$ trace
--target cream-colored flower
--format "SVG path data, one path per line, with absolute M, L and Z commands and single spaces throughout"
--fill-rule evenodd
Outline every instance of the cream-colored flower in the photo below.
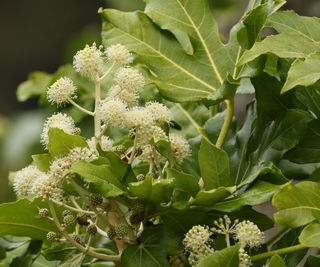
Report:
M 101 102 L 99 109 L 99 117 L 100 115 L 102 121 L 109 126 L 119 126 L 123 125 L 127 108 L 126 104 L 122 101 L 117 99 L 108 99 L 108 98 Z
M 48 88 L 47 93 L 47 98 L 50 103 L 54 103 L 58 105 L 61 105 L 65 103 L 69 102 L 70 99 L 75 98 L 75 94 L 77 90 L 77 89 L 72 80 L 66 77 L 63 77 L 59 79 Z
M 17 172 L 14 178 L 13 183 L 13 188 L 18 197 L 25 197 L 30 195 L 30 193 L 33 183 L 40 177 L 44 176 L 46 174 L 42 172 L 39 169 L 32 165 L 30 165 Z
M 73 60 L 73 65 L 76 71 L 83 75 L 88 77 L 92 79 L 96 79 L 101 72 L 103 67 L 103 53 L 97 48 L 95 43 L 94 42 L 92 46 L 86 45 L 85 48 L 77 52 Z
M 131 63 L 132 63 L 133 58 L 131 53 L 130 53 L 126 47 L 120 44 L 114 44 L 116 45 L 112 45 L 106 49 L 105 53 L 107 57 L 108 60 L 119 65 L 127 65 Z
M 171 146 L 171 151 L 173 155 L 176 159 L 178 163 L 182 163 L 184 159 L 186 159 L 190 154 L 190 148 L 189 144 L 186 139 L 181 136 L 177 134 L 170 134 L 169 137 L 170 142 Z

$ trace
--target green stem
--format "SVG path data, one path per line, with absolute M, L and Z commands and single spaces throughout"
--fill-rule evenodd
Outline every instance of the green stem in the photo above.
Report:
M 67 241 L 68 241 L 75 247 L 83 253 L 84 253 L 89 256 L 91 256 L 98 259 L 109 261 L 120 261 L 120 255 L 114 255 L 116 256 L 111 255 L 107 255 L 95 252 L 90 249 L 87 249 L 80 244 L 73 240 L 69 235 L 64 229 L 60 223 L 55 210 L 54 205 L 52 201 L 48 199 L 47 201 L 53 219 L 58 229 Z
M 70 98 L 69 101 L 70 103 L 81 111 L 91 116 L 94 116 L 94 112 L 92 112 L 82 107 L 75 102 Z
M 308 248 L 308 247 L 305 246 L 301 244 L 297 244 L 299 245 L 296 245 L 271 251 L 259 254 L 250 257 L 252 262 L 257 261 L 264 259 L 266 259 L 272 257 L 273 255 L 277 255 L 290 253 Z
M 231 98 L 226 100 L 227 109 L 226 107 L 226 109 L 227 111 L 222 128 L 219 135 L 218 139 L 216 143 L 216 147 L 221 148 L 222 148 L 226 137 L 230 126 L 232 121 L 234 110 L 234 100 L 233 95 Z
M 98 142 L 99 142 L 101 138 L 100 134 L 101 126 L 101 122 L 100 117 L 98 113 L 99 106 L 101 101 L 101 82 L 99 78 L 99 77 L 95 79 L 95 99 L 94 118 L 94 129 L 95 143 L 96 146 Z
M 63 203 L 55 200 L 53 198 L 51 201 L 56 204 L 67 209 L 77 212 L 88 214 L 94 215 L 95 213 L 91 211 L 83 210 L 84 209 L 75 208 L 66 204 Z

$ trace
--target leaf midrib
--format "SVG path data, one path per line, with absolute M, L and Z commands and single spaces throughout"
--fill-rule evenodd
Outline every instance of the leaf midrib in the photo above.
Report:
M 47 229 L 45 228 L 39 227 L 29 224 L 21 223 L 5 222 L 0 221 L 0 225 L 6 225 L 17 226 L 21 226 L 34 229 L 45 232 L 47 232 L 51 231 L 51 229 Z
M 199 30 L 196 26 L 193 20 L 185 8 L 179 0 L 176 0 L 185 14 L 187 18 L 191 24 L 199 38 L 200 41 L 205 51 L 215 74 L 221 85 L 223 84 L 223 80 L 213 59 L 207 46 L 207 45 L 204 40 L 202 35 Z
M 124 34 L 132 38 L 138 42 L 144 45 L 154 52 L 155 53 L 162 57 L 162 58 L 166 60 L 178 69 L 179 69 L 183 72 L 208 88 L 212 91 L 214 91 L 217 89 L 191 73 L 184 68 L 177 64 L 169 58 L 162 53 L 151 46 L 147 43 L 126 32 L 118 27 L 115 28 L 117 29 Z

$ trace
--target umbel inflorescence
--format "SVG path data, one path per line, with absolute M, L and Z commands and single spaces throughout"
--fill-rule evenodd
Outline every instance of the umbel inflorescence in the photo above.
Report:
M 168 129 L 173 118 L 171 113 L 167 106 L 161 103 L 153 101 L 147 102 L 143 105 L 139 105 L 139 95 L 145 84 L 143 75 L 136 69 L 130 66 L 134 57 L 125 47 L 119 44 L 110 46 L 106 50 L 93 44 L 77 52 L 74 58 L 73 66 L 76 72 L 89 79 L 94 86 L 92 91 L 95 96 L 94 103 L 94 110 L 87 110 L 76 102 L 78 95 L 77 81 L 66 77 L 61 77 L 46 89 L 48 103 L 55 104 L 59 107 L 70 104 L 87 115 L 93 117 L 93 134 L 86 139 L 86 145 L 70 148 L 67 153 L 52 156 L 46 169 L 38 168 L 36 164 L 32 164 L 17 172 L 13 181 L 14 190 L 18 197 L 39 198 L 48 201 L 48 208 L 39 209 L 39 219 L 48 219 L 54 221 L 57 227 L 58 232 L 48 232 L 47 239 L 52 242 L 63 241 L 68 241 L 86 255 L 90 255 L 96 258 L 115 261 L 119 260 L 120 256 L 105 255 L 90 249 L 91 236 L 98 235 L 108 240 L 115 240 L 119 251 L 124 244 L 134 243 L 143 231 L 144 211 L 144 203 L 137 201 L 125 212 L 114 200 L 99 194 L 93 194 L 90 190 L 90 183 L 79 183 L 76 174 L 72 172 L 72 166 L 78 162 L 94 163 L 101 160 L 101 153 L 112 152 L 119 155 L 120 159 L 130 165 L 147 164 L 147 173 L 137 174 L 137 181 L 142 181 L 146 174 L 153 179 L 161 179 L 171 162 L 157 150 L 157 142 L 163 141 L 169 144 L 171 154 L 178 165 L 190 155 L 190 148 L 186 139 L 175 133 L 169 133 Z M 52 142 L 51 129 L 57 129 L 70 136 L 80 136 L 81 130 L 70 115 L 58 111 L 45 121 L 41 135 L 41 143 L 45 150 L 51 151 Z M 105 133 L 114 128 L 121 129 L 123 135 L 121 139 L 127 139 L 125 145 L 118 140 L 114 140 Z M 107 79 L 112 85 L 106 90 L 102 90 L 101 86 Z M 64 189 L 66 185 L 73 188 L 74 193 Z M 56 209 L 58 205 L 64 211 L 60 214 Z
M 203 226 L 197 225 L 192 227 L 186 234 L 183 243 L 185 250 L 188 255 L 188 261 L 193 266 L 197 266 L 201 260 L 214 253 L 214 235 L 223 235 L 225 238 L 225 243 L 226 247 L 230 247 L 232 240 L 240 244 L 239 255 L 239 267 L 247 267 L 251 266 L 251 262 L 250 257 L 246 250 L 260 247 L 264 239 L 264 233 L 252 222 L 248 220 L 245 220 L 241 222 L 237 219 L 232 223 L 231 219 L 226 214 L 224 217 L 214 221 L 214 226 L 210 230 L 208 226 Z

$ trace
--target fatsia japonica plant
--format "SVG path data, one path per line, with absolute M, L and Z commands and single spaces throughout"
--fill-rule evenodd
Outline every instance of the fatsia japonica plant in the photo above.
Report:
M 302 262 L 307 266 L 320 266 L 319 248 L 320 218 L 320 89 L 320 19 L 300 16 L 293 11 L 278 11 L 286 2 L 282 0 L 251 0 L 239 23 L 232 28 L 228 37 L 221 37 L 207 0 L 188 1 L 180 0 L 146 0 L 145 11 L 129 12 L 101 8 L 103 45 L 89 44 L 74 55 L 73 66 L 63 66 L 54 75 L 36 71 L 18 89 L 18 98 L 22 101 L 38 95 L 42 103 L 55 105 L 59 109 L 45 120 L 40 140 L 45 153 L 32 156 L 32 163 L 21 170 L 10 173 L 10 179 L 18 200 L 0 205 L 1 255 L 10 266 L 113 266 L 133 267 L 198 266 L 244 267 L 248 266 L 293 267 Z M 255 99 L 247 105 L 244 122 L 237 122 L 233 114 L 238 94 L 255 93 Z M 312 255 L 308 252 L 308 248 L 315 248 Z

